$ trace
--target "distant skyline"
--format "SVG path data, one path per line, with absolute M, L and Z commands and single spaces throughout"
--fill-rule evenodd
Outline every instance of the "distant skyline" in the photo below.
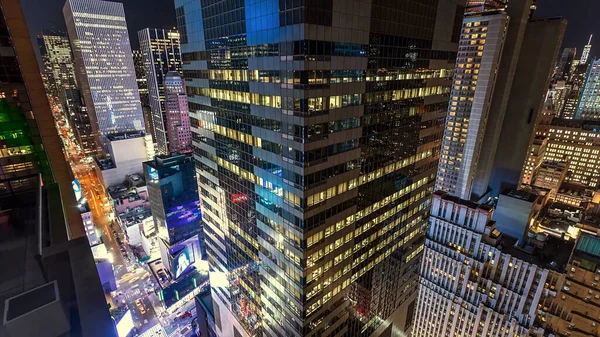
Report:
M 119 2 L 124 4 L 124 8 L 132 49 L 136 49 L 140 46 L 137 36 L 137 31 L 146 28 L 171 28 L 176 25 L 175 20 L 174 0 L 114 0 L 114 2 Z M 36 53 L 38 52 L 36 36 L 44 30 L 50 30 L 54 29 L 66 31 L 62 9 L 66 0 L 21 0 L 21 3 L 31 37 Z
M 600 57 L 600 26 L 597 22 L 597 17 L 600 10 L 600 1 L 596 0 L 539 0 L 535 17 L 555 17 L 559 16 L 567 19 L 568 23 L 565 35 L 563 41 L 562 47 L 573 47 L 577 48 L 577 60 L 581 55 L 584 46 L 587 42 L 591 33 L 595 36 L 592 42 L 593 47 L 589 58 Z
M 577 58 L 580 57 L 583 47 L 586 43 L 590 34 L 594 34 L 593 46 L 591 57 L 600 57 L 600 27 L 597 23 L 597 13 L 600 13 L 600 0 L 540 0 L 535 17 L 553 17 L 560 16 L 568 19 L 568 24 L 562 47 L 577 47 Z M 137 31 L 144 28 L 169 28 L 175 26 L 175 17 L 173 0 L 114 0 L 124 4 L 125 11 L 132 48 L 138 48 Z M 37 43 L 35 38 L 40 31 L 47 29 L 57 29 L 64 30 L 64 20 L 62 10 L 65 0 L 21 0 L 23 9 L 34 45 L 37 51 Z

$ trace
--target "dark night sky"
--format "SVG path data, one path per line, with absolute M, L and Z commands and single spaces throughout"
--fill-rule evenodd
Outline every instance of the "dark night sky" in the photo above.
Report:
M 144 28 L 169 28 L 175 26 L 174 0 L 110 0 L 123 3 L 131 42 L 133 48 L 137 48 L 139 44 L 137 36 L 137 31 Z M 34 46 L 37 47 L 37 41 L 35 41 L 35 36 L 44 29 L 58 29 L 66 32 L 63 13 L 61 12 L 66 0 L 21 0 L 21 4 L 25 15 L 30 33 L 34 42 Z
M 592 52 L 592 56 L 600 56 L 600 24 L 597 24 L 597 13 L 600 13 L 600 0 L 538 0 L 539 6 L 535 17 L 547 17 L 560 16 L 564 17 L 569 21 L 563 45 L 565 47 L 577 47 L 578 58 L 590 34 L 597 36 L 596 42 Z M 125 12 L 132 44 L 134 48 L 138 46 L 136 31 L 147 27 L 166 28 L 175 26 L 173 0 L 113 0 L 124 3 Z M 43 29 L 59 28 L 64 31 L 64 22 L 62 11 L 65 0 L 21 0 L 32 38 Z M 34 46 L 38 46 L 34 39 Z

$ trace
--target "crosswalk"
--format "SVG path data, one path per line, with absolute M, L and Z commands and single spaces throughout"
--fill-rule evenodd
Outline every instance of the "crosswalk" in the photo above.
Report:
M 152 327 L 139 336 L 142 337 L 167 337 L 167 336 L 164 330 L 160 324 L 157 324 Z
M 129 301 L 129 300 L 136 299 L 142 296 L 142 294 L 139 288 L 135 288 L 135 289 L 129 291 L 125 291 L 124 293 L 125 299 Z

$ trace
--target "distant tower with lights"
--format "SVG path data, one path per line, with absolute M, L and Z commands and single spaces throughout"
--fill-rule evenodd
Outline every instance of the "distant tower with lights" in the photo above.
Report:
M 583 52 L 580 60 L 580 64 L 587 64 L 589 57 L 590 52 L 592 47 L 591 43 L 593 36 L 593 34 L 591 34 L 588 42 L 584 47 Z

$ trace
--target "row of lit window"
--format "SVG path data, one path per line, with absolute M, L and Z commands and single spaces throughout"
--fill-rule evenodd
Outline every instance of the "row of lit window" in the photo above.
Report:
M 421 232 L 421 230 L 418 226 L 420 219 L 416 219 L 408 225 L 402 228 L 401 232 L 396 232 L 394 238 L 398 237 L 407 230 L 415 228 L 412 232 L 393 246 L 389 247 L 385 252 L 383 252 L 368 264 L 352 275 L 351 279 L 345 279 L 342 285 L 342 289 L 366 273 L 376 265 L 383 261 L 384 258 L 388 257 L 396 250 L 403 246 Z M 377 249 L 372 248 L 367 252 L 363 254 L 359 257 L 353 260 L 352 265 L 353 268 L 357 266 L 364 261 L 373 255 L 381 248 Z M 330 298 L 326 293 L 323 298 L 318 300 L 310 306 L 307 312 L 307 316 L 315 311 Z M 406 263 L 407 263 L 419 254 L 425 246 L 421 245 L 404 259 Z M 337 259 L 338 263 L 352 255 L 349 250 L 337 256 L 334 260 Z M 337 279 L 348 271 L 345 265 L 343 273 L 336 273 L 333 279 Z M 321 274 L 319 273 L 315 276 L 313 272 L 313 277 L 318 278 Z M 425 207 L 422 203 L 418 209 L 422 209 Z M 321 267 L 316 269 L 321 272 Z
M 445 86 L 437 86 L 433 87 L 425 87 L 378 92 L 374 92 L 362 94 L 354 94 L 315 98 L 311 98 L 315 105 L 320 102 L 319 107 L 315 107 L 314 110 L 321 110 L 329 106 L 329 109 L 334 109 L 346 106 L 358 105 L 400 100 L 444 94 L 449 93 L 449 88 Z M 277 108 L 281 108 L 282 96 L 276 96 L 264 95 L 253 93 L 210 88 L 200 88 L 187 86 L 188 95 L 198 95 L 218 99 Z
M 425 195 L 426 191 L 422 191 L 422 193 L 413 196 L 409 199 L 397 205 L 392 209 L 363 225 L 355 229 L 354 233 L 354 237 L 358 237 L 363 232 L 373 227 L 400 212 L 414 203 Z M 429 201 L 426 201 L 417 207 L 412 208 L 394 221 L 390 223 L 383 228 L 376 232 L 377 236 L 383 236 L 388 232 L 402 223 L 407 219 L 413 216 L 417 212 L 425 208 Z M 356 260 L 353 261 L 352 268 L 372 255 L 376 251 L 381 249 L 386 245 L 378 245 L 375 249 L 371 249 Z M 421 220 L 418 218 L 394 233 L 393 239 L 397 238 L 408 230 L 414 227 Z M 308 276 L 312 280 L 320 277 L 321 273 L 328 270 L 330 266 L 331 260 L 324 262 L 323 271 L 321 267 L 317 268 L 313 274 Z M 308 258 L 315 262 L 324 256 L 321 250 L 311 255 L 313 256 Z M 343 220 L 336 224 L 336 231 L 345 228 Z M 348 217 L 345 222 L 347 226 L 355 222 Z M 356 244 L 354 251 L 365 245 L 363 241 L 361 244 Z M 411 186 L 411 191 L 419 187 Z M 422 184 L 416 184 L 422 187 Z M 427 178 L 424 179 L 426 184 Z M 341 253 L 338 257 L 342 255 Z
M 325 191 L 319 192 L 312 195 L 307 198 L 307 206 L 312 206 L 369 182 L 419 161 L 431 156 L 432 152 L 430 150 L 396 162 L 357 178 L 352 179 L 349 181 L 330 188 Z M 206 123 L 206 128 L 216 133 L 256 147 L 262 147 L 262 139 L 258 137 L 252 136 L 239 131 L 233 130 L 219 125 L 215 125 L 211 123 Z M 260 178 L 218 157 L 217 161 L 223 162 L 221 166 L 228 165 L 234 169 L 236 174 L 261 186 L 263 186 L 264 181 Z M 283 198 L 296 206 L 301 206 L 301 198 L 288 190 L 282 192 L 278 189 L 278 197 L 285 197 Z

